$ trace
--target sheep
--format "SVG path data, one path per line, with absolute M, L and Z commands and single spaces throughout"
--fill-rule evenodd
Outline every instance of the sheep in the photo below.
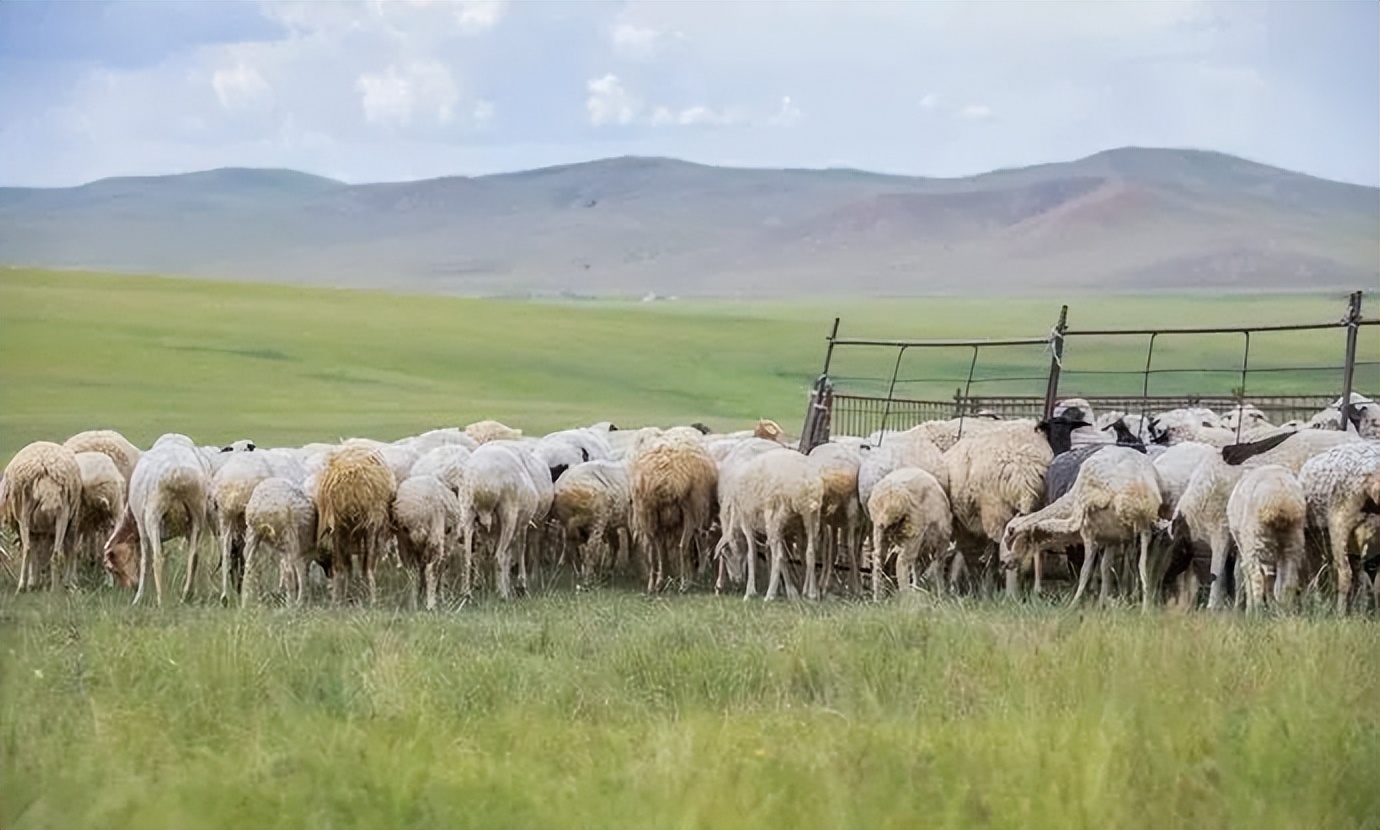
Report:
M 389 511 L 397 486 L 394 474 L 379 451 L 367 446 L 346 443 L 331 453 L 317 483 L 318 545 L 331 551 L 331 596 L 334 603 L 344 602 L 352 565 L 351 554 L 359 554 L 371 606 L 377 595 L 374 567 L 388 527 Z
M 565 540 L 577 540 L 578 546 L 576 571 L 578 579 L 586 582 L 606 563 L 620 533 L 626 533 L 631 502 L 626 462 L 593 460 L 570 467 L 555 483 L 551 515 L 562 528 Z
M 419 457 L 417 452 L 413 448 L 364 438 L 351 438 L 341 442 L 340 447 L 363 447 L 377 451 L 394 476 L 395 482 L 400 482 L 411 476 L 412 469 Z
M 1151 535 L 1157 525 L 1161 506 L 1160 484 L 1152 464 L 1144 454 L 1129 448 L 1112 446 L 1094 454 L 1085 461 L 1072 488 L 1065 495 L 1040 511 L 1013 519 L 1001 535 L 1001 561 L 1008 569 L 1039 553 L 1041 542 L 1050 539 L 1066 543 L 1076 534 L 1081 539 L 1086 552 L 1072 604 L 1077 606 L 1086 589 L 1098 551 L 1097 545 L 1123 542 L 1128 536 L 1139 540 L 1139 572 L 1142 588 L 1142 605 L 1148 610 L 1153 589 L 1149 573 L 1149 550 Z M 1101 597 L 1105 600 L 1110 588 L 1111 558 L 1103 552 Z M 1035 561 L 1037 586 L 1040 578 L 1038 557 Z
M 1011 519 L 1017 515 L 1031 513 L 1043 502 L 1045 472 L 1054 456 L 1049 440 L 1036 430 L 1034 422 L 1027 420 L 996 422 L 1001 425 L 960 439 L 944 456 L 949 473 L 949 497 L 954 516 L 953 534 L 961 550 L 970 557 L 979 553 L 989 559 Z
M 1274 574 L 1274 599 L 1283 606 L 1291 603 L 1302 563 L 1307 506 L 1303 489 L 1293 474 L 1282 465 L 1264 464 L 1245 471 L 1229 496 L 1227 512 L 1230 531 L 1238 549 L 1240 563 L 1247 580 L 1247 608 L 1251 611 L 1258 609 L 1264 598 L 1267 574 Z
M 274 476 L 276 472 L 264 453 L 246 451 L 228 453 L 229 458 L 212 474 L 212 496 L 220 542 L 222 589 L 220 599 L 223 605 L 229 602 L 232 581 L 237 592 L 243 579 L 246 526 L 245 510 L 254 490 L 261 481 Z
M 1220 420 L 1222 427 L 1244 436 L 1263 429 L 1274 429 L 1273 425 L 1269 421 L 1266 415 L 1258 408 L 1249 404 L 1239 404 L 1221 416 Z
M 1353 392 L 1350 396 L 1350 405 L 1346 430 L 1353 431 L 1364 438 L 1373 439 L 1380 438 L 1380 405 L 1363 395 Z M 1343 428 L 1340 412 L 1342 400 L 1340 396 L 1332 404 L 1312 417 L 1307 423 L 1310 428 L 1339 430 Z
M 1070 432 L 1070 447 L 1075 448 L 1093 445 L 1104 445 L 1113 443 L 1113 437 L 1096 426 L 1098 420 L 1095 416 L 1091 404 L 1084 398 L 1070 398 L 1057 401 L 1049 419 L 1055 421 L 1059 420 L 1080 422 L 1081 426 L 1074 427 Z M 1056 455 L 1060 452 L 1056 448 Z
M 880 599 L 882 571 L 891 551 L 896 550 L 896 584 L 899 591 L 914 587 L 917 560 L 923 556 L 926 560 L 937 557 L 947 548 L 951 533 L 952 517 L 948 499 L 938 481 L 923 469 L 910 468 L 893 471 L 883 478 L 872 491 L 868 505 L 868 513 L 872 521 L 872 590 L 874 602 Z
M 469 451 L 476 449 L 479 445 L 476 440 L 457 428 L 450 427 L 431 430 L 416 436 L 400 439 L 394 442 L 395 445 L 409 447 L 421 457 L 442 446 L 459 446 Z
M 181 598 L 184 603 L 189 598 L 195 576 L 200 539 L 208 533 L 213 508 L 210 464 L 189 439 L 180 434 L 166 434 L 158 439 L 150 450 L 142 454 L 131 477 L 128 495 L 128 507 L 105 545 L 104 564 L 118 583 L 127 587 L 138 582 L 133 604 L 139 604 L 147 592 L 149 573 L 153 577 L 156 605 L 162 605 L 163 542 L 178 538 L 187 539 L 188 565 Z M 137 568 L 134 553 L 138 549 Z
M 289 602 L 300 606 L 304 599 L 309 561 L 318 560 L 330 576 L 331 561 L 317 556 L 317 510 L 301 484 L 282 477 L 271 477 L 261 481 L 255 486 L 244 511 L 245 530 L 244 559 L 245 574 L 241 598 L 241 607 L 249 607 L 257 598 L 255 564 L 263 547 L 270 546 L 277 549 L 280 559 L 280 570 L 293 576 L 286 584 Z
M 60 571 L 74 554 L 72 548 L 77 541 L 80 526 L 82 483 L 80 467 L 71 449 L 52 442 L 36 441 L 22 448 L 5 467 L 7 517 L 20 537 L 21 561 L 18 591 L 36 588 L 45 563 L 51 566 L 51 587 L 56 590 Z M 43 554 L 33 549 L 35 535 L 52 539 L 51 554 Z
M 632 506 L 630 521 L 634 536 L 646 552 L 649 566 L 648 592 L 657 592 L 665 585 L 666 558 L 673 550 L 677 553 L 683 582 L 688 576 L 686 563 L 691 539 L 710 524 L 717 484 L 717 468 L 705 448 L 702 435 L 694 428 L 677 427 L 669 430 L 644 433 L 632 447 L 629 471 L 629 483 Z
M 1162 499 L 1162 515 L 1175 517 L 1181 499 L 1199 465 L 1221 452 L 1217 447 L 1196 442 L 1182 442 L 1163 449 L 1159 455 L 1151 457 L 1160 480 Z M 1200 574 L 1191 568 L 1194 558 L 1193 534 L 1185 520 L 1180 517 L 1171 522 L 1170 531 L 1171 552 L 1165 576 L 1166 584 L 1178 583 L 1179 598 L 1183 606 L 1190 607 L 1197 594 Z
M 714 552 L 718 560 L 718 575 L 715 587 L 716 593 L 721 593 L 729 579 L 735 582 L 743 580 L 743 558 L 737 546 L 739 533 L 746 536 L 750 557 L 748 561 L 748 596 L 755 596 L 756 552 L 756 534 L 765 533 L 765 527 L 751 527 L 753 516 L 745 516 L 741 522 L 734 515 L 735 501 L 730 495 L 736 492 L 737 477 L 748 462 L 763 454 L 783 450 L 782 446 L 773 441 L 749 436 L 727 437 L 718 436 L 706 440 L 706 449 L 716 463 L 716 491 L 721 533 Z
M 973 437 L 991 431 L 1001 431 L 1017 421 L 1006 421 L 977 416 L 969 416 L 937 421 L 929 421 L 919 424 L 915 429 L 924 433 L 943 452 L 947 452 L 962 438 Z M 886 436 L 869 437 L 869 443 L 875 444 Z
M 755 534 L 764 532 L 771 555 L 770 574 L 764 600 L 772 601 L 783 582 L 788 596 L 795 599 L 797 592 L 785 570 L 786 558 L 785 535 L 789 524 L 797 519 L 801 522 L 805 538 L 805 597 L 818 600 L 819 595 L 816 568 L 816 551 L 824 487 L 822 477 L 808 457 L 785 447 L 756 455 L 745 462 L 733 477 L 725 495 L 729 520 L 724 529 L 725 537 L 740 531 L 748 540 L 748 558 L 747 597 L 755 594 Z
M 862 529 L 863 513 L 858 484 L 862 458 L 861 446 L 831 441 L 817 446 L 810 451 L 809 455 L 824 486 L 821 516 L 823 559 L 825 567 L 820 591 L 827 592 L 837 563 L 839 548 L 847 550 L 854 590 L 858 590 L 859 566 L 857 557 L 858 537 Z M 942 470 L 947 481 L 947 467 Z M 938 459 L 942 466 L 942 454 Z
M 399 558 L 403 565 L 417 571 L 417 601 L 424 600 L 427 611 L 435 610 L 437 603 L 439 569 L 446 559 L 461 522 L 460 504 L 456 496 L 440 479 L 430 475 L 410 477 L 398 485 L 390 510 L 392 529 L 397 539 Z
M 108 456 L 119 470 L 127 488 L 135 466 L 141 454 L 140 450 L 119 433 L 113 430 L 95 430 L 77 433 L 66 440 L 63 444 L 74 453 L 99 452 Z
M 494 440 L 519 440 L 522 436 L 522 430 L 512 428 L 493 420 L 485 420 L 472 423 L 465 427 L 465 434 L 480 445 Z
M 1360 554 L 1366 547 L 1365 538 L 1380 530 L 1380 519 L 1366 511 L 1368 498 L 1374 501 L 1374 495 L 1368 492 L 1368 486 L 1380 481 L 1380 445 L 1370 442 L 1355 442 L 1338 445 L 1307 460 L 1301 467 L 1298 475 L 1307 503 L 1309 525 L 1327 533 L 1333 568 L 1336 575 L 1338 611 L 1346 613 L 1351 593 L 1352 569 L 1349 558 L 1349 550 L 1354 549 Z
M 858 496 L 861 504 L 866 505 L 870 499 L 872 487 L 893 470 L 904 468 L 919 468 L 929 472 L 946 491 L 949 485 L 949 472 L 942 452 L 922 425 L 909 430 L 884 436 L 878 445 L 864 445 L 858 475 Z
M 463 475 L 463 485 L 459 498 L 464 546 L 462 592 L 467 597 L 471 595 L 474 564 L 473 552 L 476 521 L 485 531 L 492 530 L 497 520 L 495 552 L 497 590 L 504 600 L 511 599 L 513 594 L 511 581 L 512 547 L 515 537 L 520 547 L 525 546 L 525 529 L 538 512 L 540 497 L 530 466 L 521 448 L 507 442 L 483 443 L 470 457 Z M 549 477 L 541 476 L 544 481 L 550 486 Z M 519 562 L 524 561 L 520 551 Z
M 412 469 L 412 476 L 431 475 L 436 477 L 444 483 L 458 496 L 463 484 L 463 473 L 472 451 L 460 443 L 438 445 L 420 457 Z
M 1221 608 L 1227 595 L 1226 567 L 1231 545 L 1228 529 L 1227 504 L 1232 489 L 1244 471 L 1242 465 L 1279 464 L 1296 474 L 1309 458 L 1340 444 L 1361 441 L 1355 434 L 1316 430 L 1281 433 L 1261 441 L 1225 446 L 1198 465 L 1178 501 L 1173 521 L 1183 520 L 1193 540 L 1207 543 L 1211 550 L 1211 572 L 1213 577 L 1208 604 L 1209 609 Z
M 1238 437 L 1235 431 L 1224 428 L 1219 417 L 1209 409 L 1198 407 L 1171 410 L 1151 418 L 1148 428 L 1152 442 L 1160 444 L 1171 445 L 1185 441 L 1192 441 L 1223 447 L 1237 442 Z
M 99 567 L 101 547 L 112 531 L 125 509 L 127 494 L 126 479 L 110 456 L 101 452 L 76 452 L 75 457 L 81 476 L 81 506 L 77 548 L 83 559 Z M 69 558 L 68 583 L 73 585 L 76 574 L 76 557 Z

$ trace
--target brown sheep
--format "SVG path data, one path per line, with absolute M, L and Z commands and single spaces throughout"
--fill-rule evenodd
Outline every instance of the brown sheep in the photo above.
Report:
M 81 474 L 74 453 L 61 445 L 39 440 L 19 450 L 5 469 L 7 518 L 19 534 L 21 545 L 21 566 L 18 591 L 36 588 L 43 567 L 51 562 L 51 585 L 56 588 L 59 578 L 59 572 L 77 539 L 79 526 L 81 497 Z M 53 539 L 49 553 L 34 550 L 35 535 Z
M 682 581 L 689 578 L 688 552 L 694 535 L 708 526 L 713 515 L 717 481 L 717 467 L 704 446 L 701 434 L 692 427 L 677 427 L 666 431 L 652 430 L 639 437 L 633 448 L 629 470 L 629 486 L 632 503 L 631 525 L 634 536 L 648 554 L 648 592 L 658 592 L 664 587 L 666 560 L 673 549 L 676 553 Z
M 381 454 L 376 449 L 356 445 L 341 447 L 331 453 L 317 483 L 318 544 L 331 550 L 331 593 L 333 602 L 341 603 L 345 600 L 351 569 L 351 556 L 358 552 L 369 593 L 369 603 L 374 604 L 377 594 L 374 567 L 389 528 L 389 510 L 396 491 L 396 479 Z

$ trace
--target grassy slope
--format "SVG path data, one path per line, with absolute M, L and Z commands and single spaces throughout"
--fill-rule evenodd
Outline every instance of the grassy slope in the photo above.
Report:
M 534 432 L 608 418 L 625 425 L 702 421 L 718 428 L 735 428 L 764 415 L 797 430 L 808 386 L 820 364 L 829 319 L 841 315 L 844 336 L 937 337 L 1043 334 L 1058 314 L 1053 300 L 1020 298 L 826 302 L 522 303 L 9 269 L 0 271 L 0 458 L 30 441 L 98 427 L 118 428 L 142 446 L 164 431 L 184 431 L 207 444 L 250 435 L 263 444 L 296 443 L 356 434 L 390 438 L 492 416 Z M 1073 325 L 1176 325 L 1337 319 L 1342 311 L 1338 298 L 1307 296 L 1079 299 L 1071 302 Z M 904 394 L 948 398 L 968 371 L 968 351 L 909 352 L 902 373 L 904 379 L 941 378 L 930 384 L 900 384 Z M 1255 365 L 1335 365 L 1340 359 L 1340 332 L 1302 338 L 1275 336 L 1252 345 Z M 1159 343 L 1165 366 L 1238 366 L 1239 336 Z M 1139 368 L 1144 362 L 1143 339 L 1070 348 L 1065 368 Z M 1041 346 L 983 354 L 977 377 L 1039 375 L 1049 360 Z M 1298 377 L 1261 375 L 1250 388 L 1329 392 L 1338 385 L 1337 371 Z M 1189 389 L 1223 393 L 1239 381 L 1233 372 L 1210 376 L 1160 376 L 1151 393 Z M 837 374 L 874 377 L 890 375 L 892 353 L 838 354 Z M 1139 378 L 1081 380 L 1073 373 L 1064 388 L 1139 390 Z M 1042 392 L 1043 381 L 974 386 L 992 393 Z M 1357 377 L 1360 389 L 1380 387 L 1373 370 Z
M 1372 828 L 1380 806 L 1372 775 L 1380 762 L 1380 678 L 1372 620 L 1151 617 L 1128 611 L 1073 614 L 1036 609 L 829 605 L 770 607 L 702 596 L 649 601 L 627 592 L 537 597 L 506 607 L 482 605 L 452 614 L 229 612 L 205 607 L 133 612 L 116 598 L 4 598 L 0 724 L 0 826 L 51 827 L 832 827 Z
M 1372 778 L 1380 760 L 1380 664 L 1372 620 L 1250 620 L 1004 607 L 776 606 L 692 596 L 652 601 L 618 590 L 536 597 L 506 607 L 487 603 L 440 615 L 389 612 L 230 612 L 211 607 L 129 610 L 126 595 L 13 596 L 12 573 L 0 576 L 0 827 L 836 827 L 1373 827 L 1380 808 Z M 210 440 L 250 434 L 269 444 L 351 432 L 387 436 L 493 414 L 533 430 L 609 416 L 638 422 L 704 418 L 726 426 L 763 413 L 791 422 L 818 361 L 825 319 L 842 313 L 847 334 L 948 336 L 1041 331 L 1054 314 L 1047 301 L 620 305 L 532 305 L 14 271 L 0 273 L 0 451 L 92 426 L 118 426 L 142 444 L 167 428 Z M 1335 301 L 1271 298 L 1077 302 L 1106 323 L 1334 318 Z

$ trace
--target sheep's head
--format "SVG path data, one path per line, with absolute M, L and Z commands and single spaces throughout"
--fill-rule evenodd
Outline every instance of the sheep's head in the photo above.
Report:
M 1088 422 L 1078 418 L 1070 418 L 1065 414 L 1041 421 L 1036 425 L 1035 429 L 1045 435 L 1055 455 L 1059 455 L 1070 450 L 1072 446 L 1071 435 L 1075 429 L 1092 426 Z
M 127 508 L 104 547 L 102 555 L 102 564 L 118 586 L 126 589 L 135 587 L 138 582 L 140 541 L 137 525 L 132 512 Z

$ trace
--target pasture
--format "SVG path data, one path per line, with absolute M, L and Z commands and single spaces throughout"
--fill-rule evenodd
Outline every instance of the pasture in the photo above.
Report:
M 130 609 L 124 592 L 13 595 L 14 567 L 0 568 L 0 827 L 838 827 L 1355 828 L 1380 826 L 1380 660 L 1373 617 L 1211 615 L 963 601 L 757 603 L 696 593 L 647 598 L 631 587 L 543 590 L 508 605 L 486 598 L 432 615 L 408 610 L 393 566 L 381 609 L 226 610 L 208 601 L 210 573 L 190 606 Z M 0 458 L 30 441 L 111 426 L 141 445 L 172 429 L 211 444 L 248 435 L 264 446 L 361 435 L 386 439 L 493 416 L 533 433 L 606 418 L 631 425 L 699 421 L 728 430 L 765 415 L 796 431 L 830 317 L 843 316 L 847 333 L 886 337 L 1040 334 L 1052 323 L 1059 303 L 1046 299 L 761 303 L 503 302 L 9 269 L 0 273 Z M 1108 325 L 1206 325 L 1336 319 L 1342 302 L 1334 296 L 1069 299 L 1076 317 Z M 1331 365 L 1341 354 L 1330 342 L 1292 348 L 1260 343 L 1261 365 Z M 1195 346 L 1183 359 L 1230 364 L 1236 344 Z M 1085 359 L 1117 367 L 1134 358 L 1111 349 Z M 176 544 L 169 577 L 177 584 L 182 557 Z M 963 356 L 932 371 L 968 367 Z

